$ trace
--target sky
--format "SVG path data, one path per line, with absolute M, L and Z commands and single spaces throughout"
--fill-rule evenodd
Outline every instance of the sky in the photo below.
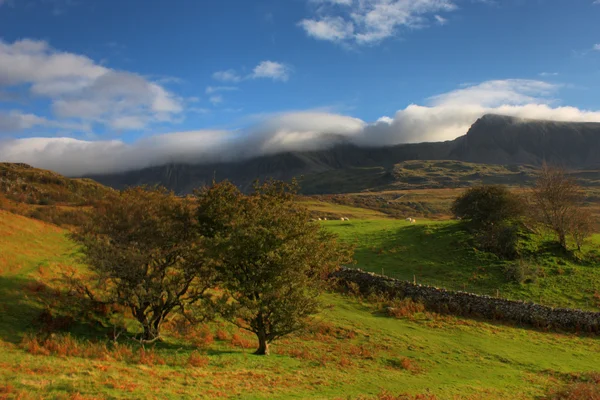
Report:
M 171 162 L 200 163 L 235 160 L 284 151 L 321 149 L 331 146 L 338 136 L 361 146 L 381 146 L 428 141 L 450 140 L 464 134 L 476 119 L 489 112 L 532 118 L 574 121 L 600 121 L 600 0 L 94 0 L 0 0 L 0 161 L 23 162 L 72 176 L 118 172 Z

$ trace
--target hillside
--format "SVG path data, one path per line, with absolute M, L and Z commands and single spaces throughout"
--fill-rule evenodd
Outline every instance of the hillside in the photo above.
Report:
M 250 355 L 254 345 L 253 338 L 222 322 L 201 326 L 184 336 L 178 336 L 174 325 L 163 343 L 141 350 L 138 345 L 121 338 L 116 346 L 89 327 L 84 330 L 71 329 L 70 334 L 58 332 L 43 346 L 26 335 L 37 330 L 36 317 L 43 308 L 39 300 L 52 291 L 46 287 L 61 287 L 53 279 L 65 268 L 76 265 L 73 245 L 62 230 L 44 223 L 0 211 L 0 252 L 3 256 L 0 266 L 0 293 L 4 318 L 0 322 L 0 398 L 129 399 L 246 398 L 251 399 L 284 398 L 336 398 L 387 399 L 405 393 L 400 399 L 527 399 L 544 397 L 597 368 L 598 339 L 571 335 L 543 332 L 412 310 L 400 318 L 389 317 L 383 312 L 385 305 L 334 293 L 327 294 L 322 299 L 327 306 L 311 329 L 275 343 L 272 357 L 261 358 Z
M 25 164 L 0 163 L 0 210 L 6 210 L 18 214 L 32 217 L 59 225 L 74 225 L 80 222 L 86 208 L 106 199 L 115 194 L 114 190 L 89 179 L 78 179 L 68 178 L 54 172 L 35 168 Z
M 398 169 L 404 169 L 402 163 L 413 160 L 447 160 L 500 165 L 501 173 L 509 183 L 522 183 L 531 171 L 526 165 L 538 166 L 545 161 L 574 169 L 588 169 L 592 174 L 589 178 L 597 184 L 600 179 L 600 123 L 580 123 L 527 120 L 495 115 L 486 115 L 476 121 L 465 135 L 449 142 L 409 144 L 377 148 L 359 147 L 349 143 L 341 142 L 329 149 L 307 152 L 291 152 L 236 162 L 206 165 L 200 159 L 197 164 L 172 164 L 115 174 L 91 176 L 95 180 L 112 187 L 121 188 L 126 186 L 144 184 L 161 184 L 179 193 L 189 193 L 194 189 L 210 182 L 213 178 L 230 180 L 243 187 L 248 187 L 254 179 L 271 177 L 282 180 L 303 175 L 303 190 L 305 194 L 343 193 L 367 190 L 380 190 L 393 186 L 405 188 L 423 188 L 468 186 L 469 181 L 446 180 L 441 173 L 439 179 L 414 181 L 412 176 L 406 177 L 398 173 Z M 526 166 L 521 172 L 516 165 Z

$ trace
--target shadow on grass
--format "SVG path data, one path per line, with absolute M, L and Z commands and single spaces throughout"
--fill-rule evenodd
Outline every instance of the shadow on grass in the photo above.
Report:
M 0 320 L 0 339 L 7 342 L 16 343 L 21 342 L 24 336 L 29 333 L 40 333 L 45 328 L 41 317 L 45 307 L 43 299 L 55 301 L 57 296 L 46 284 L 35 280 L 21 277 L 0 276 L 0 309 L 2 316 Z M 108 337 L 109 330 L 101 325 L 78 321 L 74 321 L 65 327 L 72 336 L 82 339 L 104 339 Z
M 477 251 L 474 247 L 471 235 L 458 224 L 420 224 L 395 229 L 378 238 L 376 248 L 366 246 L 358 249 L 355 254 L 359 262 L 357 267 L 377 273 L 401 280 L 414 281 L 420 284 L 442 287 L 455 290 L 465 290 L 469 289 L 487 293 L 505 283 L 501 266 L 504 262 L 493 254 Z

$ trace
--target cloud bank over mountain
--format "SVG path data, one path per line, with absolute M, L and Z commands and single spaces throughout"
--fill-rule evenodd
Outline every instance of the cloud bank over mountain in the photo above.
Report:
M 456 90 L 429 98 L 424 105 L 411 104 L 390 117 L 383 117 L 372 123 L 348 116 L 331 113 L 311 111 L 280 113 L 262 117 L 257 123 L 239 130 L 204 130 L 170 133 L 146 137 L 132 143 L 126 143 L 120 140 L 90 141 L 68 138 L 25 138 L 0 141 L 0 161 L 25 162 L 37 167 L 50 169 L 71 176 L 99 173 L 109 173 L 142 168 L 171 162 L 194 163 L 226 162 L 289 151 L 316 150 L 330 147 L 343 138 L 348 142 L 363 146 L 382 146 L 410 143 L 452 140 L 465 133 L 478 118 L 487 113 L 503 114 L 521 118 L 587 122 L 600 122 L 600 112 L 559 105 L 555 97 L 561 89 L 560 85 L 534 80 L 511 79 L 489 81 L 478 84 L 464 86 Z

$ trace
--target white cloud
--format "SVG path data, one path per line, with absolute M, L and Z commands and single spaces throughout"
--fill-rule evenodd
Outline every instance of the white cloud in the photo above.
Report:
M 324 17 L 319 20 L 310 20 L 306 19 L 301 21 L 299 25 L 304 28 L 307 34 L 317 39 L 332 41 L 343 41 L 353 37 L 354 33 L 354 23 L 347 21 L 340 17 Z
M 150 81 L 136 74 L 111 69 L 98 64 L 87 57 L 54 49 L 43 41 L 24 39 L 11 44 L 0 41 L 0 87 L 16 87 L 25 86 L 31 96 L 50 99 L 52 112 L 60 119 L 75 120 L 85 123 L 97 123 L 112 128 L 122 129 L 126 127 L 133 129 L 142 129 L 155 122 L 168 121 L 183 111 L 182 100 L 158 84 Z
M 600 51 L 600 42 L 599 44 L 595 44 L 593 47 L 594 50 L 599 51 Z
M 276 62 L 270 61 L 263 61 L 253 69 L 252 78 L 256 79 L 263 78 L 267 78 L 272 79 L 275 81 L 288 81 L 290 73 L 290 68 L 284 64 Z
M 544 77 L 550 77 L 557 76 L 560 74 L 556 72 L 541 72 L 539 75 L 539 76 Z
M 439 25 L 445 25 L 448 21 L 448 19 L 443 17 L 439 15 L 434 15 L 434 18 Z
M 229 70 L 219 71 L 218 71 L 212 74 L 213 79 L 225 82 L 240 82 L 243 78 L 239 75 L 238 75 L 236 71 L 232 69 Z
M 16 111 L 9 112 L 0 112 L 0 134 L 5 133 L 19 132 L 37 126 L 46 125 L 48 121 L 44 118 L 31 114 L 27 114 Z
M 213 105 L 217 105 L 223 102 L 224 101 L 223 96 L 219 95 L 214 95 L 210 97 L 209 100 Z
M 213 79 L 225 82 L 239 83 L 244 80 L 267 78 L 276 81 L 284 81 L 282 82 L 288 81 L 292 70 L 291 66 L 283 63 L 266 60 L 259 63 L 250 74 L 243 76 L 233 69 L 226 70 L 213 73 Z M 237 90 L 237 87 L 230 87 L 226 86 L 222 87 L 213 87 L 209 86 L 206 90 L 207 94 L 213 93 L 219 91 L 224 91 Z
M 305 30 L 308 35 L 321 40 L 326 40 L 341 43 L 372 44 L 379 42 L 387 38 L 395 36 L 400 28 L 417 29 L 429 25 L 427 16 L 433 14 L 433 19 L 440 24 L 444 24 L 447 20 L 439 13 L 454 11 L 457 7 L 452 0 L 318 0 L 311 3 L 319 3 L 314 16 L 300 21 L 299 25 Z
M 84 123 L 63 122 L 50 120 L 31 113 L 27 113 L 17 110 L 12 110 L 10 111 L 0 111 L 0 134 L 11 134 L 37 127 L 48 127 L 66 130 L 72 130 L 88 132 L 92 129 L 90 126 Z
M 494 80 L 481 83 L 481 84 L 469 86 L 446 93 L 430 97 L 430 102 L 435 106 L 470 106 L 477 105 L 485 107 L 496 107 L 503 104 L 522 105 L 541 101 L 545 104 L 552 100 L 545 97 L 551 94 L 557 90 L 557 86 L 543 81 L 516 79 L 511 79 L 507 80 Z
M 173 162 L 206 163 L 236 160 L 285 151 L 322 149 L 332 146 L 341 137 L 352 143 L 364 146 L 380 146 L 429 141 L 451 140 L 466 133 L 476 119 L 487 113 L 495 113 L 524 118 L 588 122 L 600 122 L 600 111 L 583 110 L 566 106 L 554 106 L 554 98 L 561 86 L 539 81 L 513 79 L 490 81 L 464 87 L 451 92 L 431 97 L 426 105 L 411 105 L 397 112 L 393 117 L 383 116 L 374 122 L 368 123 L 356 118 L 324 112 L 292 112 L 263 116 L 261 120 L 248 128 L 230 131 L 206 130 L 157 135 L 129 144 L 119 141 L 84 141 L 67 138 L 39 138 L 17 139 L 0 142 L 0 161 L 25 162 L 38 167 L 52 169 L 68 175 L 114 172 Z M 136 121 L 123 121 L 132 124 Z

